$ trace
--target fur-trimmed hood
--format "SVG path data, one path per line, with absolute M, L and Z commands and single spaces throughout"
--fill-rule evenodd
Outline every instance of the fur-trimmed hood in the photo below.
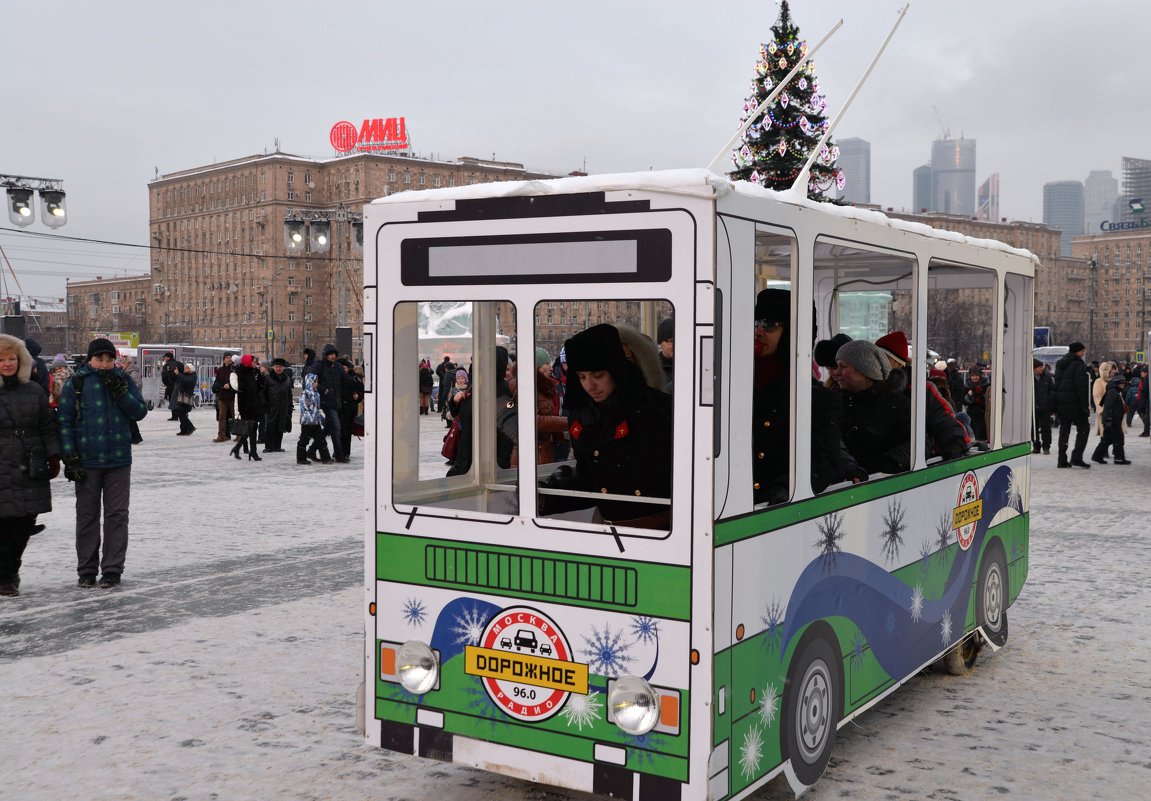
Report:
M 18 354 L 18 364 L 17 377 L 20 383 L 25 384 L 30 381 L 32 366 L 32 357 L 23 340 L 13 336 L 0 334 L 0 351 L 13 350 Z

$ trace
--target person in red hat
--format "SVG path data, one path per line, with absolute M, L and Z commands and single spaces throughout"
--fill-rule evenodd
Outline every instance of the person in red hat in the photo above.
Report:
M 946 460 L 958 458 L 964 455 L 972 443 L 966 428 L 958 418 L 952 405 L 943 395 L 930 376 L 926 382 L 926 413 L 924 417 L 924 426 L 927 438 L 927 458 L 941 456 Z M 888 382 L 893 390 L 901 392 L 910 399 L 913 376 L 907 337 L 902 331 L 894 331 L 876 340 L 876 344 L 890 360 L 892 369 Z M 937 371 L 944 377 L 945 372 Z

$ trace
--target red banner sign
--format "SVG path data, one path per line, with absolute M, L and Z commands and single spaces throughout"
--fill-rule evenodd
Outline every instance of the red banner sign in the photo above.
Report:
M 352 122 L 340 121 L 333 125 L 330 132 L 330 141 L 333 147 L 338 153 L 406 150 L 410 149 L 410 143 L 406 129 L 405 117 L 387 118 L 365 119 L 358 129 Z

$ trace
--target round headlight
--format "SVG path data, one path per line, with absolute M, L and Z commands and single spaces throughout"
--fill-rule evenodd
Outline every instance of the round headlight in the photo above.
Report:
M 634 735 L 642 735 L 652 730 L 659 720 L 659 699 L 652 687 L 644 679 L 626 675 L 614 682 L 610 691 L 608 701 L 616 724 L 627 733 Z
M 398 651 L 397 670 L 400 681 L 403 687 L 414 695 L 421 695 L 434 688 L 438 675 L 438 666 L 433 651 L 425 644 L 415 640 L 405 642 Z

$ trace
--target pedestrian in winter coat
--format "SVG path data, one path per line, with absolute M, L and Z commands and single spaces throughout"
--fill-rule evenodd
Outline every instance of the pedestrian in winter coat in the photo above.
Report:
M 60 395 L 65 384 L 72 374 L 72 370 L 63 354 L 57 354 L 51 365 L 49 377 L 49 404 L 54 410 L 58 407 Z
M 29 538 L 44 528 L 36 523 L 37 515 L 52 511 L 50 479 L 59 473 L 60 459 L 56 415 L 49 406 L 47 394 L 31 377 L 33 359 L 24 342 L 14 336 L 0 335 L 0 596 L 15 596 L 19 594 L 19 570 Z M 42 478 L 34 478 L 28 471 L 30 451 L 40 463 L 49 462 L 49 473 Z
M 262 421 L 264 414 L 264 378 L 261 374 L 254 358 L 251 354 L 244 354 L 239 365 L 234 367 L 233 376 L 236 393 L 236 409 L 243 429 L 230 453 L 237 460 L 241 459 L 239 453 L 242 448 L 248 456 L 248 460 L 261 461 L 257 448 L 258 442 L 257 426 Z
M 214 382 L 212 388 L 216 401 L 216 413 L 218 428 L 217 435 L 213 442 L 217 443 L 230 441 L 229 425 L 235 414 L 234 403 L 236 394 L 231 384 L 231 377 L 234 370 L 233 360 L 234 356 L 230 353 L 225 353 L 220 367 L 216 368 Z
M 326 344 L 323 349 L 323 356 L 313 364 L 311 370 L 317 377 L 316 387 L 324 413 L 324 427 L 325 435 L 331 438 L 334 461 L 343 463 L 348 461 L 348 457 L 343 447 L 340 418 L 341 401 L 346 393 L 351 391 L 349 379 L 343 366 L 337 363 L 339 352 L 333 344 Z
M 579 380 L 569 381 L 567 400 L 572 448 L 576 459 L 576 478 L 580 487 L 601 494 L 670 499 L 673 455 L 672 397 L 647 385 L 641 369 L 627 359 L 616 327 L 600 323 L 567 340 L 564 347 L 569 368 Z M 594 521 L 647 529 L 669 529 L 671 519 L 671 506 L 634 501 L 604 500 L 595 502 Z
M 959 370 L 957 362 L 955 358 L 949 358 L 946 362 L 946 374 L 954 409 L 957 413 L 964 411 L 963 403 L 963 399 L 966 393 L 965 384 L 965 374 Z
M 306 373 L 303 378 L 303 385 L 299 403 L 300 434 L 296 447 L 297 465 L 310 465 L 308 454 L 312 452 L 318 452 L 317 460 L 324 464 L 331 464 L 332 462 L 323 431 L 324 412 L 321 406 L 318 392 L 316 388 L 317 378 L 314 373 Z
M 964 386 L 964 392 L 963 401 L 970 418 L 976 441 L 987 442 L 989 438 L 987 422 L 988 416 L 990 381 L 983 373 L 982 368 L 978 365 L 973 365 L 969 370 Z
M 37 383 L 47 392 L 49 388 L 49 367 L 41 357 L 42 347 L 39 342 L 32 338 L 25 338 L 24 343 L 32 359 L 32 371 L 31 380 Z
M 1073 342 L 1069 347 L 1069 352 L 1057 362 L 1055 378 L 1055 402 L 1060 424 L 1058 447 L 1058 467 L 1064 468 L 1074 466 L 1089 468 L 1083 457 L 1088 437 L 1089 427 L 1090 386 L 1088 369 L 1082 357 L 1086 347 L 1080 342 Z M 1069 460 L 1067 450 L 1072 426 L 1076 429 L 1076 438 Z
M 173 352 L 166 352 L 162 358 L 161 375 L 161 381 L 164 388 L 163 398 L 168 404 L 171 414 L 169 420 L 179 420 L 174 411 L 171 409 L 171 397 L 177 382 L 183 371 L 183 363 L 175 359 Z
M 183 371 L 174 388 L 171 400 L 171 406 L 174 413 L 180 421 L 180 429 L 177 436 L 190 436 L 195 430 L 188 416 L 194 407 L 193 398 L 198 386 L 198 378 L 194 366 L 190 363 L 184 365 Z
M 75 483 L 77 569 L 80 587 L 95 587 L 98 568 L 101 573 L 99 585 L 105 588 L 118 586 L 124 569 L 129 533 L 128 524 L 133 441 L 136 423 L 144 418 L 148 411 L 140 390 L 124 371 L 114 368 L 116 348 L 108 339 L 98 338 L 89 342 L 87 362 L 77 370 L 62 391 L 58 409 L 60 445 L 66 478 Z M 103 535 L 101 543 L 101 509 L 103 513 Z
M 265 438 L 264 453 L 276 453 L 283 452 L 282 441 L 284 433 L 290 432 L 293 409 L 292 382 L 287 361 L 281 357 L 272 360 L 272 368 L 265 377 L 263 388 L 263 402 L 265 414 L 264 426 Z
M 432 370 L 427 359 L 420 362 L 419 375 L 420 415 L 428 415 L 431 408 L 432 410 L 431 397 L 432 392 L 435 382 L 435 374 Z
M 1052 417 L 1055 411 L 1055 382 L 1048 372 L 1045 363 L 1033 358 L 1034 390 L 1034 399 L 1035 405 L 1032 443 L 1033 447 L 1033 453 L 1049 454 L 1051 445 Z
M 842 437 L 845 445 L 858 464 L 870 473 L 892 474 L 907 471 L 910 467 L 911 408 L 909 399 L 899 392 L 891 392 L 885 382 L 891 372 L 890 363 L 884 352 L 870 342 L 855 340 L 842 346 L 836 354 L 838 380 L 843 393 Z
M 1107 390 L 1100 404 L 1100 414 L 1102 426 L 1102 436 L 1091 458 L 1094 463 L 1107 464 L 1105 457 L 1109 446 L 1113 447 L 1114 465 L 1128 465 L 1132 463 L 1125 458 L 1124 439 L 1124 421 L 1125 407 L 1123 396 L 1127 383 L 1126 378 L 1121 372 L 1113 371 Z
M 1093 407 L 1096 411 L 1094 430 L 1096 436 L 1102 436 L 1103 430 L 1103 424 L 1102 419 L 1104 398 L 1107 392 L 1110 379 L 1118 374 L 1118 367 L 1114 361 L 1104 361 L 1099 366 L 1099 377 L 1092 382 L 1092 397 Z
M 355 426 L 355 420 L 358 415 L 364 388 L 362 368 L 356 367 L 348 358 L 342 358 L 337 361 L 344 369 L 346 379 L 341 398 L 339 412 L 340 417 L 341 449 L 345 459 L 350 459 L 351 443 Z
M 1147 366 L 1142 366 L 1137 373 L 1138 379 L 1138 386 L 1135 403 L 1135 407 L 1143 422 L 1143 428 L 1138 437 L 1148 437 L 1151 433 L 1151 416 L 1149 408 L 1151 399 L 1149 392 L 1149 370 Z

